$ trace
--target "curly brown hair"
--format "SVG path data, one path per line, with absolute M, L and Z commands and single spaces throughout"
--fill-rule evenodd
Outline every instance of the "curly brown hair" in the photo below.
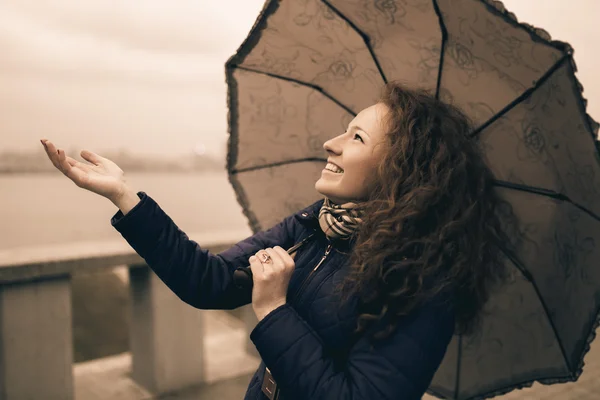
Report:
M 336 289 L 343 303 L 356 293 L 364 307 L 359 312 L 356 334 L 363 332 L 372 324 L 383 319 L 389 322 L 382 331 L 370 334 L 376 339 L 384 339 L 394 330 L 400 317 L 407 315 L 418 306 L 435 299 L 444 298 L 454 309 L 457 333 L 473 333 L 478 325 L 491 289 L 506 277 L 504 252 L 515 252 L 506 229 L 518 227 L 511 205 L 496 192 L 492 173 L 486 164 L 478 145 L 478 138 L 471 135 L 473 124 L 460 109 L 437 99 L 435 95 L 423 90 L 413 90 L 394 82 L 385 85 L 380 100 L 388 109 L 386 120 L 386 151 L 378 166 L 374 188 L 362 205 L 366 216 L 352 238 L 354 244 L 350 258 L 350 272 Z

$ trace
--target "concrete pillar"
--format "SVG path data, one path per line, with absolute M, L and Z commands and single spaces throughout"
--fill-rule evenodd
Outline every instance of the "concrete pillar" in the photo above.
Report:
M 74 398 L 72 369 L 73 357 L 71 288 L 69 275 L 49 279 L 0 285 L 0 400 L 47 399 L 69 400 Z
M 202 311 L 188 305 L 178 298 L 148 267 L 144 266 L 130 266 L 129 272 L 132 312 L 130 338 L 132 358 L 132 376 L 135 381 L 156 394 L 164 393 L 203 383 L 203 338 Z

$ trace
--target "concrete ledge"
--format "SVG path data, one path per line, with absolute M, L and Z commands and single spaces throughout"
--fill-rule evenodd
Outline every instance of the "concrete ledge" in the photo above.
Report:
M 39 246 L 29 246 L 0 250 L 0 284 L 23 281 L 43 279 L 49 277 L 67 275 L 75 271 L 87 271 L 113 267 L 123 265 L 133 265 L 145 263 L 143 259 L 135 252 L 125 240 L 116 240 L 79 242 Z M 187 234 L 202 247 L 210 250 L 214 253 L 221 252 L 248 236 L 247 230 L 233 231 L 218 231 Z

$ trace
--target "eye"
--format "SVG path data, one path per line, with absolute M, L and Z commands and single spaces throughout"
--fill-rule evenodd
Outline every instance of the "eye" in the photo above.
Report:
M 364 143 L 363 139 L 362 138 L 359 134 L 355 133 L 354 138 L 355 140 L 357 137 L 361 140 L 360 141 Z

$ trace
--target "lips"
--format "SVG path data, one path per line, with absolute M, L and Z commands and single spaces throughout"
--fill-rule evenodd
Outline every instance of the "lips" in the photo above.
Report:
M 343 171 L 343 168 L 341 167 L 337 164 L 329 160 L 326 162 L 334 165 L 342 171 Z

